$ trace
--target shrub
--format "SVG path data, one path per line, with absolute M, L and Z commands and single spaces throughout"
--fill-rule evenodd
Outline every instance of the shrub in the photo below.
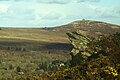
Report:
M 17 66 L 16 69 L 17 72 L 21 72 L 21 67 Z
M 84 35 L 78 32 L 70 32 L 66 34 L 68 35 L 72 45 L 73 45 L 74 48 L 73 49 L 70 54 L 71 54 L 72 57 L 71 64 L 74 66 L 81 63 L 82 62 L 86 60 L 94 59 L 99 57 L 100 53 L 101 54 L 105 56 L 111 55 L 109 56 L 111 56 L 111 60 L 112 59 L 116 62 L 120 62 L 120 56 L 119 58 L 120 54 L 120 33 L 113 34 L 108 36 L 101 35 L 97 37 L 91 37 L 87 35 Z

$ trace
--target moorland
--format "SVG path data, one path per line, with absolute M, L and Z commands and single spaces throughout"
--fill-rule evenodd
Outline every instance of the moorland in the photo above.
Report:
M 50 64 L 55 61 L 59 63 L 61 62 L 65 62 L 71 60 L 71 56 L 70 54 L 73 47 L 74 47 L 70 42 L 66 33 L 69 32 L 77 31 L 79 30 L 81 34 L 93 36 L 95 37 L 99 35 L 106 35 L 113 34 L 117 32 L 120 32 L 120 26 L 104 22 L 95 21 L 89 20 L 79 20 L 71 23 L 59 26 L 48 28 L 49 27 L 39 28 L 5 28 L 1 27 L 0 34 L 0 80 L 15 80 L 22 77 L 20 76 L 22 75 L 27 76 L 30 74 L 39 74 L 46 73 L 51 70 L 54 71 L 54 70 L 58 70 L 60 69 L 56 69 L 56 67 L 48 69 L 48 65 L 44 66 L 46 65 L 43 66 L 43 64 L 49 64 L 49 66 L 51 66 Z

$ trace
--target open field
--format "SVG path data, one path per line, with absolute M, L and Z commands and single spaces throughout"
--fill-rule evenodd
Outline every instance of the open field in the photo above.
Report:
M 66 61 L 71 58 L 69 54 L 72 47 L 68 42 L 67 36 L 66 36 L 65 32 L 61 33 L 60 31 L 55 32 L 57 31 L 42 29 L 32 29 L 28 28 L 24 29 L 18 28 L 2 28 L 2 30 L 0 32 L 0 79 L 9 79 L 7 78 L 13 79 L 16 77 L 14 76 L 19 76 L 19 73 L 18 75 L 16 69 L 19 65 L 20 68 L 22 68 L 25 74 L 30 73 L 38 73 L 40 72 L 35 70 L 41 65 L 39 64 L 46 63 L 50 64 L 49 63 L 55 60 Z
M 43 29 L 37 29 L 33 28 L 35 29 L 26 28 L 20 29 L 22 28 L 2 28 L 2 30 L 0 32 L 0 49 L 5 50 L 9 48 L 11 48 L 11 50 L 15 50 L 17 48 L 23 48 L 28 51 L 34 51 L 47 50 L 47 48 L 50 49 L 57 49 L 57 48 L 62 50 L 67 49 L 65 50 L 70 50 L 70 49 L 69 45 L 68 47 L 66 46 L 70 44 L 69 43 L 67 36 L 65 32 L 56 31 Z
M 49 64 L 51 62 L 55 60 L 68 61 L 66 60 L 70 59 L 70 56 L 69 55 L 57 54 L 53 53 L 49 53 L 46 51 L 47 52 L 43 51 L 44 52 L 40 51 L 31 51 L 27 52 L 11 51 L 0 51 L 0 80 L 3 78 L 3 79 L 7 80 L 8 78 L 13 79 L 18 76 L 19 76 L 21 75 L 17 73 L 17 69 L 15 68 L 20 67 L 24 73 L 24 75 L 30 73 L 32 74 L 37 73 L 43 73 L 40 71 L 35 69 L 39 68 L 39 64 L 40 65 L 43 63 Z
M 27 40 L 40 41 L 55 42 L 67 42 L 68 41 L 65 34 L 60 31 L 47 30 L 43 29 L 38 29 L 40 28 L 36 29 L 35 28 L 33 29 L 27 28 L 19 29 L 21 28 L 14 29 L 16 28 L 3 28 L 0 32 L 0 38 L 13 39 Z

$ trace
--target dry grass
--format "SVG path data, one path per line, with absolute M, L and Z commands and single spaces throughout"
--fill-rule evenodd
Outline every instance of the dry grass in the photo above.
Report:
M 68 40 L 65 34 L 60 32 L 61 31 L 54 32 L 56 31 L 49 30 L 35 29 L 29 29 L 31 28 L 27 29 L 28 28 L 24 29 L 19 29 L 7 28 L 3 28 L 0 32 L 0 38 L 11 39 L 19 39 L 28 40 L 39 41 L 54 42 L 68 42 Z
M 16 72 L 16 67 L 19 66 L 25 71 L 26 71 L 26 75 L 28 73 L 32 73 L 36 72 L 35 70 L 38 66 L 40 64 L 46 62 L 48 63 L 53 61 L 54 60 L 60 60 L 65 61 L 71 57 L 67 54 L 64 54 L 67 52 L 64 52 L 69 50 L 61 50 L 65 48 L 64 47 L 63 45 L 67 45 L 66 42 L 68 43 L 68 40 L 66 35 L 65 32 L 51 30 L 41 29 L 32 29 L 25 28 L 27 29 L 21 28 L 2 28 L 2 30 L 0 30 L 0 79 L 15 78 L 15 76 L 19 76 Z M 24 48 L 28 51 L 18 51 L 14 50 L 17 48 Z M 13 48 L 12 50 L 7 50 L 8 47 Z M 8 69 L 11 67 L 12 65 L 12 69 Z M 66 46 L 65 49 L 67 49 Z
M 7 79 L 8 78 L 12 78 L 12 79 L 16 77 L 14 76 L 19 76 L 19 74 L 17 74 L 16 69 L 19 65 L 22 69 L 23 69 L 25 74 L 29 73 L 33 73 L 37 72 L 35 70 L 38 66 L 40 64 L 45 62 L 49 63 L 52 62 L 52 61 L 57 59 L 58 60 L 66 61 L 71 57 L 67 56 L 66 56 L 62 54 L 56 54 L 52 53 L 50 54 L 46 52 L 38 51 L 21 52 L 13 51 L 8 51 L 10 52 L 6 51 L 0 51 L 0 80 L 2 77 Z M 12 68 L 9 67 L 13 66 L 12 67 Z

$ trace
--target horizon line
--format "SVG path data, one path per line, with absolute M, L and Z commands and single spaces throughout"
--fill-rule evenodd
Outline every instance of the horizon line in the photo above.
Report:
M 99 20 L 87 19 L 77 19 L 79 20 L 74 20 L 66 23 L 64 24 L 51 26 L 44 26 L 38 25 L 34 26 L 36 25 L 30 26 L 0 26 L 0 28 L 50 28 L 57 27 L 69 24 L 73 22 L 78 21 L 86 20 L 87 22 L 87 20 L 92 21 L 96 21 L 105 23 L 115 25 L 120 26 L 120 22 L 119 24 L 105 21 Z

